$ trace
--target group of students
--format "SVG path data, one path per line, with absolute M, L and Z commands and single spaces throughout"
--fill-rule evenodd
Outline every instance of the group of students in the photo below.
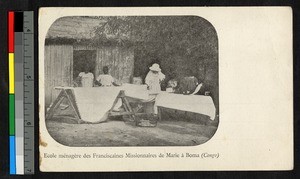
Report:
M 100 74 L 96 79 L 94 82 L 94 77 L 93 73 L 89 72 L 89 68 L 87 67 L 86 66 L 84 72 L 80 72 L 76 80 L 78 82 L 80 82 L 82 87 L 93 87 L 94 85 L 95 84 L 101 86 L 110 86 L 115 85 L 115 81 L 113 77 L 109 74 L 109 70 L 108 66 L 104 66 L 103 69 L 103 73 L 105 74 Z
M 94 77 L 93 73 L 89 72 L 89 70 L 87 66 L 84 71 L 85 72 L 80 72 L 76 80 L 76 81 L 80 81 L 82 87 L 93 87 L 94 85 L 99 86 L 107 87 L 114 86 L 118 86 L 122 85 L 116 81 L 109 73 L 109 69 L 108 66 L 104 66 L 103 69 L 103 74 L 101 74 L 97 77 L 95 81 L 94 82 Z M 147 86 L 149 91 L 153 93 L 159 93 L 161 90 L 161 83 L 165 78 L 165 76 L 161 71 L 159 64 L 155 63 L 150 67 L 149 66 L 149 71 L 145 79 L 145 83 Z

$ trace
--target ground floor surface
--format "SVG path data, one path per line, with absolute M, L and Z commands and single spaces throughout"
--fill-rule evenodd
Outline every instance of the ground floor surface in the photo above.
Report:
M 95 124 L 86 124 L 88 123 L 79 124 L 60 118 L 54 118 L 46 121 L 46 125 L 49 133 L 56 141 L 64 145 L 71 146 L 189 146 L 198 145 L 206 142 L 213 136 L 217 129 L 217 125 L 213 123 L 207 123 L 205 124 L 192 121 L 176 120 L 169 119 L 158 121 L 156 127 L 137 127 L 134 122 L 119 119 L 113 119 L 106 122 Z

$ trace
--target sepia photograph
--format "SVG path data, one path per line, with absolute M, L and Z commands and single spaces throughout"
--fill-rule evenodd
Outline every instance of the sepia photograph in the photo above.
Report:
M 57 19 L 49 28 L 45 38 L 44 53 L 45 125 L 52 138 L 60 144 L 73 147 L 130 146 L 193 146 L 203 144 L 213 137 L 219 125 L 219 70 L 218 36 L 214 26 L 204 18 L 197 16 L 65 16 Z
M 38 29 L 39 37 L 38 65 L 39 81 L 39 170 L 45 172 L 104 172 L 153 171 L 214 171 L 245 170 L 293 170 L 293 46 L 292 9 L 288 7 L 116 7 L 107 8 L 93 7 L 44 7 L 39 9 Z

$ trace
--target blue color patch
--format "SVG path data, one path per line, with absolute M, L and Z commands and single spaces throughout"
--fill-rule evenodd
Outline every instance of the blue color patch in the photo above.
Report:
M 15 136 L 9 136 L 10 155 L 10 174 L 16 174 L 16 155 Z

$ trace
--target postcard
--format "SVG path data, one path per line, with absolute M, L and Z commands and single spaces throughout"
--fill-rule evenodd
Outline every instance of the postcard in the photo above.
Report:
M 142 7 L 96 8 L 47 7 L 39 9 L 39 99 L 40 137 L 39 141 L 40 163 L 40 170 L 44 172 L 67 172 L 144 171 L 196 171 L 241 170 L 293 170 L 293 46 L 292 11 L 291 7 Z

